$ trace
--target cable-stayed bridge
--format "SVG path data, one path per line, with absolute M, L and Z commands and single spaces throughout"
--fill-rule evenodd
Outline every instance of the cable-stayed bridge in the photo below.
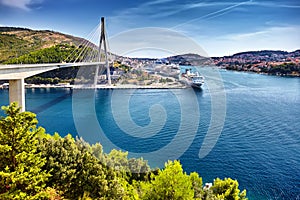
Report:
M 78 52 L 73 52 L 68 56 L 66 60 L 73 60 L 73 62 L 50 63 L 34 64 L 18 64 L 0 65 L 0 80 L 9 80 L 9 102 L 17 102 L 22 107 L 22 111 L 25 111 L 25 86 L 24 79 L 41 73 L 49 71 L 63 68 L 74 67 L 93 67 L 95 75 L 94 80 L 95 87 L 97 83 L 97 79 L 100 67 L 106 67 L 107 75 L 107 84 L 110 85 L 111 84 L 109 63 L 108 44 L 106 38 L 106 34 L 104 20 L 102 16 L 101 22 L 90 34 L 86 40 L 80 44 L 81 50 Z M 94 41 L 97 37 L 100 38 L 99 42 L 99 46 L 95 45 L 89 41 Z M 102 52 L 102 43 L 104 48 L 104 55 Z

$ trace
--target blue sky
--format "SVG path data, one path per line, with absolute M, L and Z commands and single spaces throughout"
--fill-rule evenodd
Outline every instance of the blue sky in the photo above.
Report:
M 101 16 L 106 17 L 107 31 L 109 37 L 137 28 L 152 27 L 156 27 L 167 28 L 185 35 L 195 41 L 206 51 L 209 56 L 218 56 L 231 55 L 235 53 L 243 51 L 268 49 L 273 50 L 281 50 L 292 51 L 300 48 L 300 0 L 251 0 L 247 1 L 235 0 L 214 1 L 212 0 L 153 0 L 149 1 L 133 0 L 129 1 L 125 0 L 58 0 L 0 0 L 0 26 L 11 26 L 26 27 L 39 30 L 44 29 L 57 31 L 81 37 L 86 37 L 97 25 Z

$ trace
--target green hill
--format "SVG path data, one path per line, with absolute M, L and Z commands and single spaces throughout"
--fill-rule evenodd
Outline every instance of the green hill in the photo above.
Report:
M 3 63 L 11 59 L 16 58 L 29 53 L 35 51 L 52 47 L 56 45 L 65 44 L 78 46 L 81 43 L 85 41 L 85 39 L 61 33 L 48 30 L 32 30 L 24 28 L 6 27 L 0 27 L 0 63 Z

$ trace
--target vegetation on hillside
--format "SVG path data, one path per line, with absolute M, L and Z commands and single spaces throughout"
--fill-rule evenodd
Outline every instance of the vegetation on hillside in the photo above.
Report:
M 269 70 L 266 72 L 273 75 L 277 75 L 277 74 L 281 75 L 285 75 L 300 74 L 300 67 L 299 63 L 298 65 L 294 63 L 288 62 L 278 65 L 275 65 L 271 66 Z
M 21 63 L 25 64 L 48 63 L 60 63 L 64 61 L 67 62 L 74 62 L 75 59 L 81 60 L 84 58 L 79 53 L 82 49 L 82 47 L 71 46 L 66 44 L 62 44 L 54 46 L 44 49 L 35 51 L 21 56 L 20 57 L 11 59 L 5 62 L 5 64 L 16 64 Z M 26 83 L 33 84 L 56 84 L 60 82 L 73 82 L 77 74 L 79 67 L 72 67 L 70 68 L 65 68 L 54 70 L 37 75 L 26 79 Z
M 81 38 L 76 37 L 48 30 L 44 30 L 40 31 L 23 28 L 9 27 L 0 27 L 0 64 L 8 60 L 13 58 L 17 58 L 21 56 L 29 53 L 35 51 L 61 44 L 66 44 L 73 45 L 77 46 L 85 40 Z
M 164 169 L 156 169 L 151 172 L 147 162 L 141 158 L 136 159 L 127 157 L 128 153 L 116 150 L 112 150 L 109 154 L 104 153 L 101 144 L 97 143 L 93 145 L 88 144 L 81 139 L 74 139 L 70 134 L 63 138 L 56 134 L 52 135 L 46 134 L 44 129 L 37 126 L 36 114 L 29 112 L 21 112 L 15 102 L 9 106 L 2 107 L 7 117 L 0 117 L 0 199 L 14 199 L 18 200 L 29 199 L 146 199 L 217 199 L 232 200 L 247 199 L 245 190 L 241 192 L 238 187 L 238 182 L 229 178 L 224 180 L 216 179 L 211 188 L 203 188 L 202 179 L 196 172 L 189 174 L 184 172 L 179 161 L 170 161 L 166 163 Z
M 34 51 L 16 58 L 11 59 L 3 63 L 6 64 L 27 64 L 48 63 L 60 63 L 63 61 L 73 62 L 75 58 L 68 59 L 68 56 L 74 52 L 75 51 L 80 51 L 80 48 L 75 47 L 74 45 L 72 46 L 65 44 L 60 44 L 62 45 L 57 45 L 47 48 L 40 50 Z
M 231 64 L 227 66 L 226 67 L 227 70 L 244 71 L 249 71 L 263 73 L 271 75 L 290 76 L 300 76 L 300 64 L 298 64 L 290 62 L 283 62 L 285 63 L 277 64 L 271 64 L 268 66 L 260 66 L 252 67 L 257 64 L 250 63 L 244 64 L 237 63 Z
M 29 53 L 34 50 L 38 48 L 39 44 L 35 43 L 33 43 L 29 45 L 28 42 L 20 38 L 15 37 L 14 35 L 0 34 L 0 63 L 2 63 L 10 59 L 18 57 L 25 54 Z

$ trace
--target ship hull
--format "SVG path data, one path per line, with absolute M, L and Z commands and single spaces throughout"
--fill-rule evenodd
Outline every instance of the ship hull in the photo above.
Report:
M 201 88 L 202 84 L 197 84 L 193 83 L 192 82 L 191 87 L 196 88 Z

